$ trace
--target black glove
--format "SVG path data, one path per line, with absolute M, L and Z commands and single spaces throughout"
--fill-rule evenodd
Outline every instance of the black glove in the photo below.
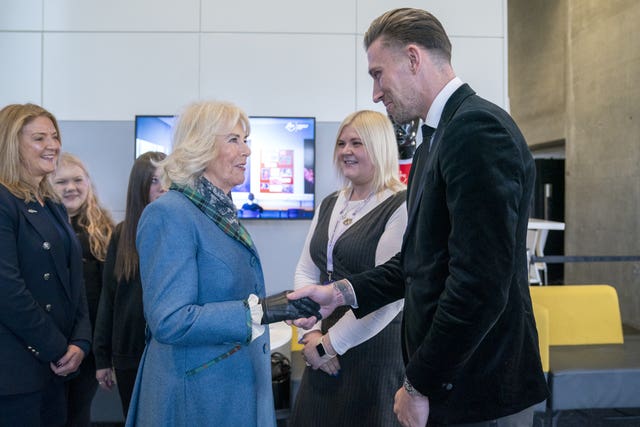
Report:
M 292 291 L 285 291 L 259 300 L 262 307 L 263 313 L 261 324 L 268 324 L 286 320 L 292 320 L 300 318 L 306 318 L 314 316 L 319 320 L 323 317 L 319 314 L 320 305 L 307 297 L 296 300 L 290 300 L 285 296 Z

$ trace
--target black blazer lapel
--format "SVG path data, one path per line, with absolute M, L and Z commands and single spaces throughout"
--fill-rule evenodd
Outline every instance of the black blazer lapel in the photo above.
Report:
M 418 152 L 425 144 L 421 144 L 416 151 L 415 162 L 410 173 L 409 184 L 410 189 L 407 199 L 410 202 L 408 216 L 407 231 L 411 228 L 417 216 L 417 210 L 421 200 L 427 175 L 429 171 L 433 168 L 433 160 L 437 155 L 442 137 L 446 132 L 446 128 L 454 115 L 465 99 L 475 94 L 468 84 L 464 84 L 451 95 L 445 106 L 431 143 L 431 149 L 423 148 L 418 156 Z M 414 167 L 419 169 L 414 172 Z
M 71 274 L 64 250 L 64 244 L 57 232 L 55 226 L 48 222 L 43 210 L 46 209 L 33 201 L 24 205 L 23 212 L 28 221 L 43 240 L 43 245 L 48 242 L 50 255 L 52 256 L 56 270 L 64 289 L 65 293 L 69 299 L 72 299 L 70 285 Z M 47 206 L 52 213 L 60 223 L 70 237 L 70 243 L 71 257 L 80 255 L 76 253 L 77 249 L 75 243 L 75 235 L 72 230 L 68 219 L 61 209 L 50 201 L 47 201 Z

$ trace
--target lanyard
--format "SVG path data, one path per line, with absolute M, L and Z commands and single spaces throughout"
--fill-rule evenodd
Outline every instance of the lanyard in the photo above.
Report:
M 350 225 L 354 223 L 356 215 L 366 206 L 373 196 L 374 192 L 370 193 L 367 198 L 360 202 L 349 202 L 353 193 L 353 188 L 348 198 L 346 197 L 342 208 L 338 213 L 332 231 L 329 236 L 327 247 L 327 273 L 328 277 L 327 282 L 332 282 L 333 266 L 333 250 L 338 239 L 347 229 Z M 358 203 L 356 207 L 350 211 L 348 209 L 350 203 Z

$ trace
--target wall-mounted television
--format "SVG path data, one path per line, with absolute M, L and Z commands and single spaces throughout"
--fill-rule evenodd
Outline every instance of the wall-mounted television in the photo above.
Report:
M 309 219 L 313 217 L 315 203 L 315 117 L 276 117 L 250 116 L 251 131 L 248 142 L 252 151 L 247 164 L 244 183 L 233 188 L 231 193 L 239 218 L 266 219 Z M 170 154 L 172 146 L 172 127 L 176 117 L 168 115 L 136 115 L 135 120 L 135 158 L 147 151 L 160 151 Z

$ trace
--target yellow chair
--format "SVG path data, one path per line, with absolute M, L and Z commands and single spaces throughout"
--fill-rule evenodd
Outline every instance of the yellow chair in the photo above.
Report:
M 298 331 L 297 327 L 291 325 L 292 329 L 291 348 L 292 353 L 294 351 L 301 351 L 304 347 L 303 345 L 298 343 Z
M 549 345 L 620 344 L 624 342 L 617 294 L 615 288 L 609 285 L 562 285 L 558 286 L 536 286 L 530 287 L 532 301 L 548 310 L 549 330 Z
M 549 311 L 544 307 L 533 302 L 533 309 L 538 335 L 539 347 L 543 370 L 545 372 L 549 372 Z

